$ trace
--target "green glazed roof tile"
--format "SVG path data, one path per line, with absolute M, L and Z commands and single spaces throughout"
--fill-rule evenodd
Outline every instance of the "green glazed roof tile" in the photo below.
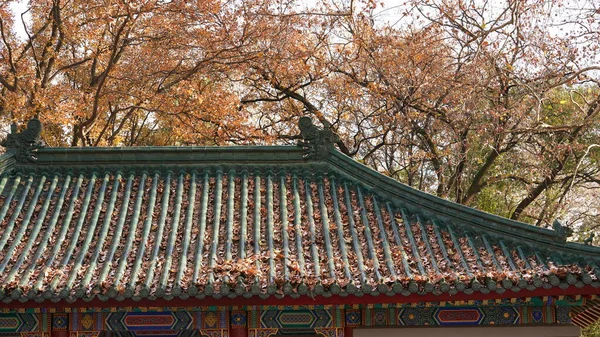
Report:
M 0 158 L 0 296 L 2 301 L 93 300 L 159 298 L 277 296 L 395 294 L 452 294 L 526 289 L 580 287 L 586 284 L 598 286 L 600 249 L 562 241 L 554 232 L 507 220 L 446 201 L 406 187 L 334 151 L 326 158 L 306 159 L 300 147 L 282 146 L 278 147 L 102 148 L 50 148 L 37 151 L 37 162 L 10 162 L 10 153 Z

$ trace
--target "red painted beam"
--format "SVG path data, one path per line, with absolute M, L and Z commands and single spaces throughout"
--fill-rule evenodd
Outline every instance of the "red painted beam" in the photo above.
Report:
M 69 308 L 83 308 L 144 307 L 197 307 L 216 306 L 223 307 L 230 306 L 293 305 L 343 305 L 387 303 L 391 304 L 402 303 L 415 303 L 453 301 L 486 300 L 551 296 L 600 295 L 600 289 L 587 285 L 581 288 L 570 287 L 565 290 L 559 288 L 547 289 L 540 288 L 533 291 L 523 290 L 516 292 L 508 290 L 501 294 L 494 292 L 484 294 L 479 292 L 469 295 L 462 293 L 453 295 L 445 294 L 438 296 L 431 294 L 423 295 L 413 294 L 406 296 L 399 294 L 393 296 L 381 295 L 376 296 L 366 295 L 359 297 L 350 295 L 345 297 L 334 295 L 328 298 L 320 296 L 311 297 L 307 296 L 302 296 L 296 299 L 289 297 L 279 299 L 272 297 L 263 300 L 257 296 L 250 298 L 230 298 L 226 297 L 219 299 L 209 297 L 202 299 L 192 297 L 185 299 L 175 298 L 171 300 L 159 299 L 152 300 L 144 299 L 137 301 L 130 299 L 119 301 L 114 299 L 103 301 L 96 298 L 89 302 L 78 300 L 72 303 L 65 301 L 54 302 L 48 301 L 40 303 L 30 301 L 23 303 L 16 301 L 2 305 L 3 308 L 12 309 L 37 308 L 54 308 L 58 309 Z

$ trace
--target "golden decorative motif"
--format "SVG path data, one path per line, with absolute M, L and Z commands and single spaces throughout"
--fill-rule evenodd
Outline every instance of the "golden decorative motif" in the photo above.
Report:
M 89 330 L 92 328 L 94 321 L 93 317 L 89 314 L 85 314 L 82 318 L 81 320 L 82 326 L 84 329 Z

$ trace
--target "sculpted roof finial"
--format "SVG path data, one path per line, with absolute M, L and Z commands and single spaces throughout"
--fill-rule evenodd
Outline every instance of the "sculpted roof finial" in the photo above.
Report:
M 587 245 L 593 245 L 593 240 L 595 236 L 595 233 L 593 232 L 584 240 L 584 244 Z
M 563 224 L 559 219 L 555 219 L 552 225 L 555 232 L 555 235 L 560 239 L 564 241 L 566 241 L 566 239 L 572 235 L 573 231 L 572 229 L 564 225 Z
M 43 146 L 41 139 L 42 124 L 39 119 L 35 118 L 28 121 L 26 129 L 21 132 L 16 133 L 16 124 L 11 124 L 11 134 L 7 135 L 6 139 L 2 140 L 0 144 L 8 150 L 14 151 L 16 160 L 20 162 L 33 162 L 37 160 L 37 156 L 35 155 L 35 151 Z
M 331 127 L 328 122 L 322 129 L 313 124 L 312 119 L 309 117 L 305 116 L 300 118 L 299 123 L 300 135 L 302 138 L 297 145 L 305 149 L 304 159 L 322 159 L 326 157 L 331 149 L 333 149 L 335 143 L 339 141 L 339 137 L 331 130 Z

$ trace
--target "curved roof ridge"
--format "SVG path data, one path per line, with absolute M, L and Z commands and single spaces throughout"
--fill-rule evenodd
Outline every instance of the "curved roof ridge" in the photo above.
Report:
M 451 201 L 416 189 L 385 175 L 335 150 L 327 160 L 336 170 L 370 187 L 375 193 L 387 196 L 398 204 L 407 204 L 413 208 L 413 211 L 433 215 L 444 222 L 449 223 L 464 224 L 491 231 L 496 234 L 505 235 L 518 239 L 526 238 L 534 242 L 553 246 L 557 246 L 570 251 L 583 252 L 596 255 L 600 254 L 600 247 L 593 246 L 572 242 L 565 242 L 566 237 L 561 236 L 554 230 L 539 227 L 522 222 L 506 218 Z
M 234 163 L 261 163 L 266 164 L 276 162 L 294 162 L 303 160 L 303 150 L 295 146 L 159 146 L 149 146 L 147 147 L 49 147 L 37 150 L 38 158 L 35 165 L 59 165 L 114 164 L 124 165 L 186 163 L 193 163 L 198 164 L 210 162 Z

